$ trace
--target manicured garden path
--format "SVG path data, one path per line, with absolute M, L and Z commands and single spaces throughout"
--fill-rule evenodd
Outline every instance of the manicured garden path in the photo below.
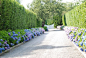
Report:
M 65 32 L 60 30 L 54 29 L 49 30 L 48 32 L 44 32 L 46 33 L 42 35 L 37 37 L 22 45 L 18 47 L 13 49 L 9 52 L 4 54 L 5 55 L 0 56 L 0 58 L 84 58 L 84 57 L 71 42 L 67 37 Z

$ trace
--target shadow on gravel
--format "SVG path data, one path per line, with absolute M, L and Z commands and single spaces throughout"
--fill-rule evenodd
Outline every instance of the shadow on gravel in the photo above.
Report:
M 40 46 L 29 47 L 27 48 L 32 48 L 31 51 L 29 51 L 28 50 L 21 54 L 20 56 L 31 55 L 35 53 L 30 53 L 30 52 L 35 50 L 46 49 L 53 49 L 58 48 L 56 49 L 60 48 L 64 48 L 73 47 L 71 46 L 57 46 L 47 45 L 44 45 Z M 20 55 L 16 56 L 17 57 Z
M 44 45 L 40 46 L 31 47 L 29 48 L 33 48 L 33 50 L 45 49 L 51 49 L 60 48 L 64 48 L 73 47 L 71 46 L 57 46 L 47 45 Z
M 56 49 L 60 48 L 64 48 L 73 47 L 71 46 L 57 46 L 47 45 L 44 45 L 40 46 L 30 47 L 28 47 L 33 49 L 30 51 L 27 50 L 27 52 L 21 54 L 21 56 L 27 55 L 31 55 L 35 53 L 30 53 L 31 51 L 43 49 L 53 49 L 58 48 Z M 18 57 L 17 55 L 16 57 Z
M 48 30 L 51 31 L 63 31 L 65 30 L 60 30 L 57 29 L 53 30 Z
M 55 46 L 47 45 L 44 45 L 40 46 L 33 47 L 37 49 L 34 50 L 43 49 L 51 49 L 58 48 L 62 48 L 73 47 L 71 46 Z

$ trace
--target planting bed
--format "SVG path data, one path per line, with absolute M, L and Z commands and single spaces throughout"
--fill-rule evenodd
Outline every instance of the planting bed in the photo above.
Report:
M 83 29 L 76 27 L 65 27 L 64 29 L 69 39 L 74 42 L 75 45 L 79 47 L 80 50 L 86 52 L 86 29 L 83 28 Z
M 17 30 L 13 31 L 9 30 L 10 31 L 3 31 L 5 30 L 1 31 L 0 32 L 0 55 L 10 50 L 10 49 L 14 49 L 13 48 L 18 46 L 32 39 L 33 38 L 35 37 L 33 36 L 41 36 L 39 35 L 44 34 L 45 30 L 42 28 L 33 28 L 29 29 Z

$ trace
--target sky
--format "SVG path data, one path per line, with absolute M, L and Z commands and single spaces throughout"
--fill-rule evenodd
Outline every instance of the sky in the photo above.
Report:
M 21 0 L 21 3 L 26 9 L 27 7 L 28 2 L 30 4 L 31 4 L 33 0 Z
M 63 0 L 63 2 L 74 2 L 74 0 Z
M 21 3 L 26 9 L 27 7 L 28 2 L 30 4 L 31 4 L 33 0 L 21 0 Z M 74 2 L 74 0 L 63 0 L 63 2 Z

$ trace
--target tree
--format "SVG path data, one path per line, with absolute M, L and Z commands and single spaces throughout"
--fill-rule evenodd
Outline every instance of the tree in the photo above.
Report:
M 62 12 L 64 9 L 63 3 L 60 2 L 60 0 L 56 1 L 57 0 L 33 0 L 32 5 L 31 3 L 30 10 L 31 10 L 37 14 L 37 16 L 39 16 L 42 20 L 43 18 L 43 22 L 44 24 L 47 19 L 49 19 L 53 20 L 53 16 L 62 15 Z M 48 21 L 49 21 L 50 20 L 48 20 Z
M 19 4 L 20 2 L 20 0 L 14 0 L 17 1 Z

